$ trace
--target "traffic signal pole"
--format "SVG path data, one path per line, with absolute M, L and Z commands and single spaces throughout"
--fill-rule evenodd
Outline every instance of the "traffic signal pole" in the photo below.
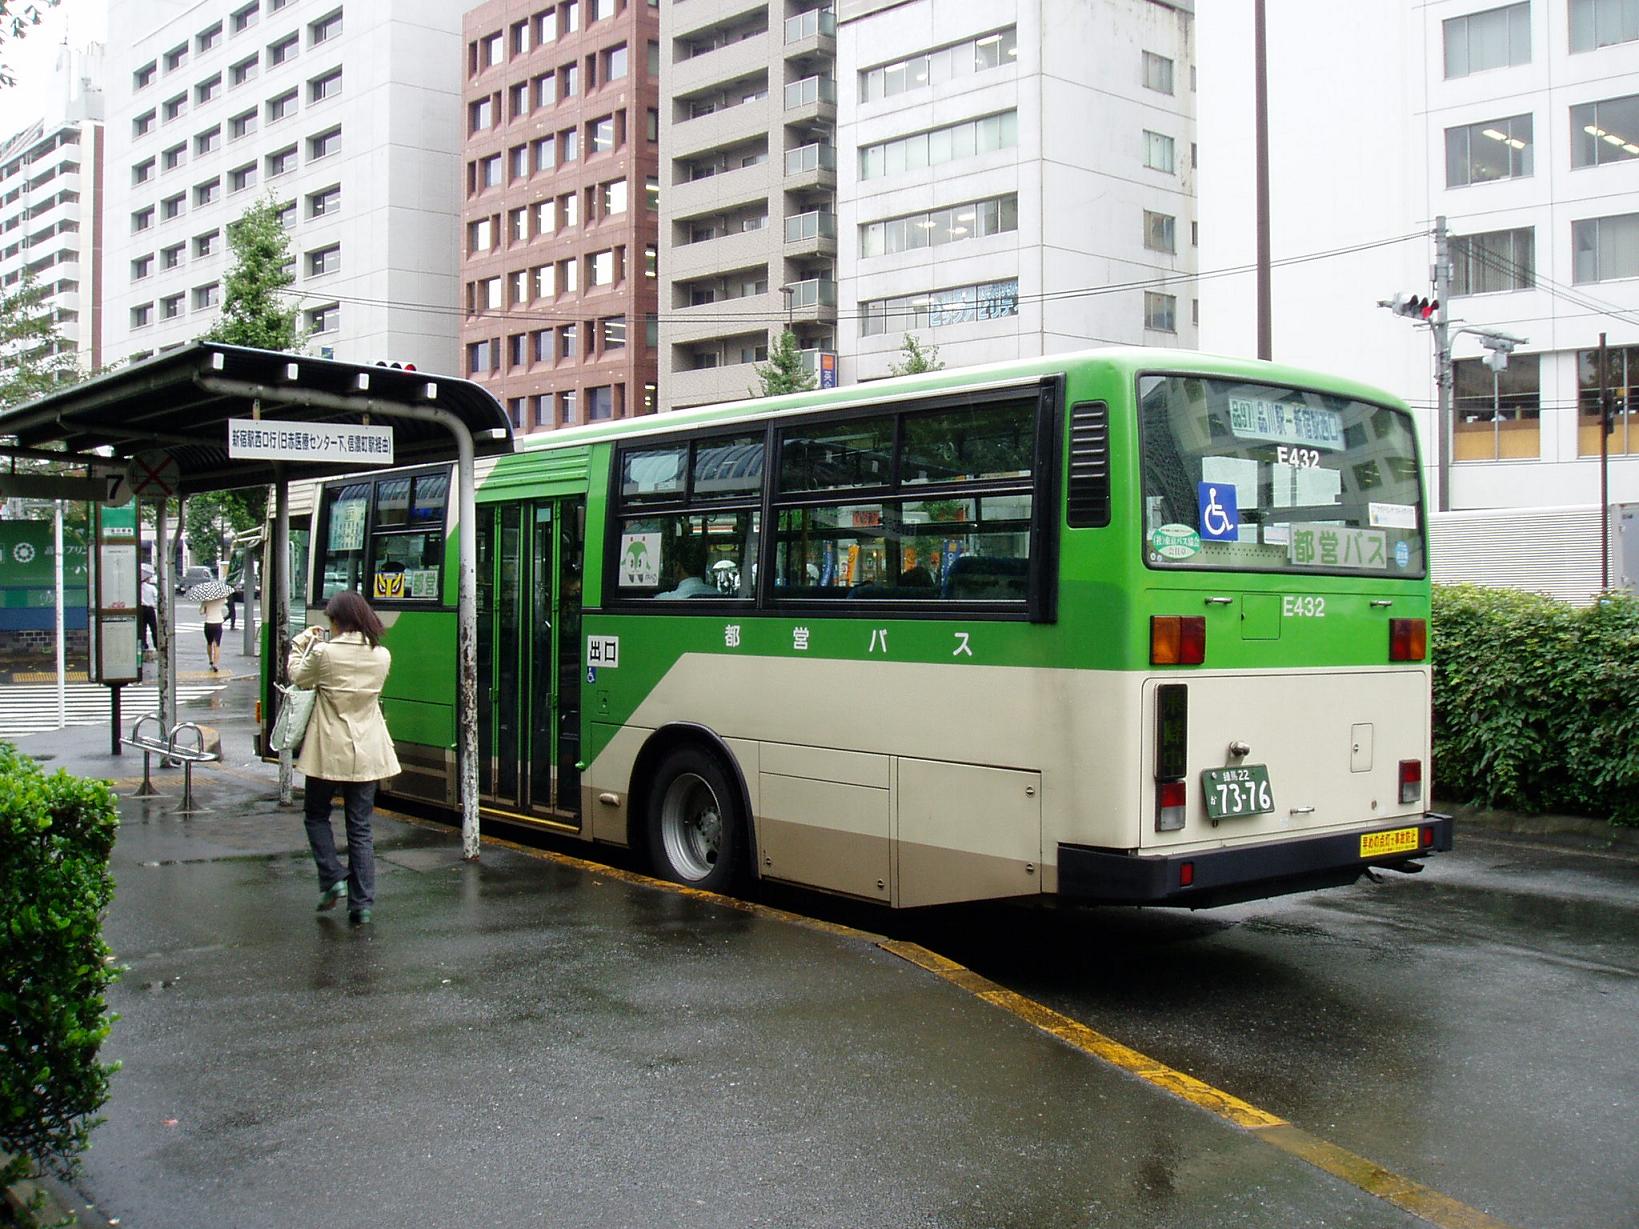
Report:
M 1450 300 L 1450 271 L 1451 265 L 1445 216 L 1441 215 L 1435 219 L 1435 264 L 1433 269 L 1437 309 L 1431 322 L 1435 346 L 1437 393 L 1438 442 L 1437 457 L 1437 507 L 1441 512 L 1450 510 L 1450 478 L 1454 433 L 1452 417 L 1453 375 L 1446 306 Z

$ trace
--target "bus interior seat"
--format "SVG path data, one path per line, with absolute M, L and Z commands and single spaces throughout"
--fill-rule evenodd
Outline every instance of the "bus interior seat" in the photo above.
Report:
M 993 557 L 964 555 L 952 562 L 944 584 L 944 596 L 956 600 L 1023 600 L 1027 595 L 1028 559 L 1013 557 Z

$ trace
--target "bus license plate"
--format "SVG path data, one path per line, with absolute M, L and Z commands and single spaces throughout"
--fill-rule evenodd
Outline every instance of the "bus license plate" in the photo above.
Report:
M 1415 851 L 1420 849 L 1419 828 L 1413 827 L 1381 832 L 1363 834 L 1360 839 L 1360 857 L 1364 859 L 1392 854 Z
M 1202 787 L 1208 818 L 1214 820 L 1269 813 L 1275 810 L 1267 767 L 1261 764 L 1206 770 L 1202 772 Z

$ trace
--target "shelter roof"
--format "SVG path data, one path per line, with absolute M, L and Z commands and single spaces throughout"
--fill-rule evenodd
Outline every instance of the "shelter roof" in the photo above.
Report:
M 117 459 L 152 450 L 166 451 L 179 462 L 179 495 L 265 484 L 274 481 L 273 461 L 228 457 L 227 420 L 253 417 L 258 403 L 263 420 L 359 425 L 374 411 L 373 425 L 394 427 L 395 465 L 453 460 L 457 449 L 449 431 L 439 423 L 386 415 L 394 407 L 446 410 L 466 424 L 479 455 L 513 451 L 511 424 L 504 409 L 488 391 L 470 381 L 456 377 L 198 341 L 80 383 L 0 415 L 0 437 L 13 436 L 23 448 L 64 448 L 83 464 L 94 449 L 108 448 Z M 286 476 L 291 481 L 331 476 L 360 466 L 316 461 L 287 461 Z

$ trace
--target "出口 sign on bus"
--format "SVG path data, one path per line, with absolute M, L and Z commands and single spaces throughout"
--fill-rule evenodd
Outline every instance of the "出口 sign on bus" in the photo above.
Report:
M 286 422 L 267 420 L 229 419 L 228 424 L 229 458 L 270 460 L 331 461 L 348 464 L 389 465 L 394 464 L 394 433 L 391 427 Z

